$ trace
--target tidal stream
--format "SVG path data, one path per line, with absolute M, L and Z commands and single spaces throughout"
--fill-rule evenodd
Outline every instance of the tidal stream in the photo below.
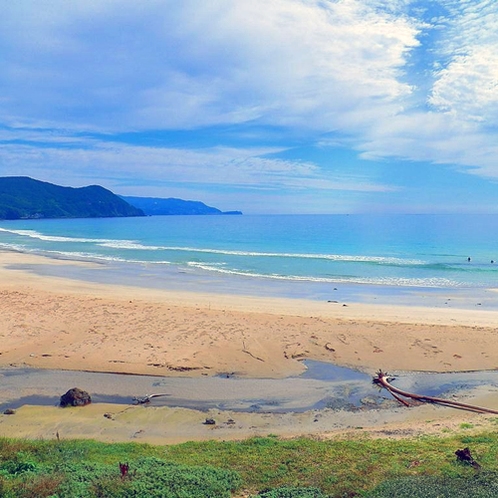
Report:
M 368 373 L 321 362 L 305 360 L 307 370 L 300 376 L 281 379 L 249 379 L 227 374 L 211 377 L 192 378 L 188 377 L 164 377 L 68 371 L 14 368 L 0 370 L 0 411 L 10 408 L 14 409 L 26 404 L 51 406 L 58 405 L 60 396 L 72 387 L 78 387 L 90 393 L 93 403 L 133 404 L 134 397 L 141 397 L 154 393 L 163 393 L 168 395 L 152 399 L 150 406 L 184 407 L 199 410 L 217 409 L 250 412 L 266 412 L 270 413 L 299 412 L 315 409 L 331 408 L 355 411 L 359 410 L 389 408 L 397 404 L 388 393 L 372 383 L 374 372 Z M 392 383 L 399 388 L 419 394 L 456 399 L 464 396 L 474 389 L 485 386 L 498 391 L 498 370 L 477 372 L 447 373 L 391 372 L 396 379 Z

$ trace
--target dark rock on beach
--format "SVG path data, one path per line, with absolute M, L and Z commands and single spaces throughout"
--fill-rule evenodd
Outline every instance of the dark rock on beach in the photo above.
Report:
M 68 390 L 65 394 L 61 396 L 60 401 L 60 407 L 73 406 L 84 406 L 91 403 L 91 398 L 88 392 L 82 390 L 78 388 L 73 388 Z

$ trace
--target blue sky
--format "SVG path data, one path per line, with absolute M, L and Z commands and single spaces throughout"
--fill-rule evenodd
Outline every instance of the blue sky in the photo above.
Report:
M 119 194 L 200 200 L 224 210 L 239 209 L 245 213 L 482 212 L 498 213 L 498 5 L 496 0 L 149 0 L 18 0 L 4 3 L 0 20 L 0 176 L 25 175 L 62 185 L 75 186 L 99 184 Z

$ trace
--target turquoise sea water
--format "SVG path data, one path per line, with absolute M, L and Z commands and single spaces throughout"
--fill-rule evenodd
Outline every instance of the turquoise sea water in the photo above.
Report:
M 473 292 L 498 286 L 498 217 L 490 215 L 284 215 L 260 216 L 162 216 L 138 218 L 0 221 L 0 248 L 61 258 L 99 262 L 98 270 L 80 270 L 79 278 L 127 283 L 156 287 L 207 290 L 306 297 L 319 299 L 334 298 L 333 290 L 382 295 L 447 290 Z M 37 272 L 53 272 L 58 270 L 46 268 Z

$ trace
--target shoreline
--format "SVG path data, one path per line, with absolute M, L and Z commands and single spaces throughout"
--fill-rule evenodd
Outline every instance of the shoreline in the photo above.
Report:
M 221 301 L 222 307 L 231 306 L 242 311 L 274 311 L 287 313 L 296 304 L 296 314 L 301 314 L 306 306 L 321 314 L 329 315 L 330 303 L 344 306 L 359 305 L 368 317 L 395 318 L 400 316 L 412 321 L 417 313 L 419 319 L 424 320 L 426 311 L 432 316 L 427 319 L 430 324 L 434 316 L 446 317 L 444 324 L 460 323 L 464 314 L 471 315 L 478 325 L 494 325 L 494 318 L 486 319 L 486 315 L 492 316 L 493 312 L 498 312 L 498 288 L 442 288 L 408 287 L 373 284 L 351 284 L 337 283 L 340 289 L 327 284 L 328 292 L 292 292 L 272 289 L 265 291 L 266 284 L 276 283 L 271 280 L 259 280 L 257 285 L 245 285 L 254 278 L 227 277 L 211 278 L 213 274 L 204 274 L 196 270 L 190 273 L 172 265 L 160 284 L 153 280 L 150 265 L 141 263 L 133 264 L 120 262 L 115 266 L 110 262 L 71 259 L 64 256 L 57 257 L 11 250 L 0 249 L 0 271 L 5 283 L 9 284 L 15 274 L 16 281 L 23 281 L 35 286 L 40 284 L 43 289 L 57 284 L 58 288 L 74 293 L 112 294 L 126 296 L 139 296 L 153 300 L 169 299 L 173 302 L 190 305 L 202 304 L 216 307 Z M 446 318 L 454 312 L 459 313 L 458 319 Z M 299 286 L 300 281 L 290 283 L 290 287 Z M 341 316 L 335 310 L 332 316 Z
M 11 252 L 0 252 L 0 367 L 54 369 L 177 377 L 208 378 L 218 374 L 227 374 L 250 379 L 279 379 L 301 374 L 305 368 L 300 360 L 310 359 L 353 368 L 372 374 L 380 368 L 385 371 L 459 372 L 498 369 L 493 353 L 497 345 L 498 312 L 480 307 L 465 309 L 323 301 L 160 290 L 100 283 L 36 274 L 31 268 L 38 265 L 57 265 L 63 273 L 68 266 L 91 267 L 91 263 L 57 260 Z M 140 441 L 167 444 L 195 439 L 226 438 L 238 439 L 255 435 L 273 433 L 287 437 L 309 434 L 320 435 L 349 431 L 358 426 L 380 433 L 389 424 L 411 426 L 417 421 L 442 419 L 446 425 L 475 416 L 449 408 L 427 406 L 357 413 L 323 410 L 295 414 L 235 413 L 217 410 L 207 412 L 167 407 L 126 407 L 122 413 L 113 405 L 100 404 L 81 409 L 23 406 L 12 416 L 0 416 L 0 435 L 14 437 L 54 437 L 59 430 L 63 437 L 84 437 L 112 441 Z M 498 409 L 498 394 L 492 390 L 476 403 Z M 221 422 L 214 428 L 202 424 L 210 414 Z M 231 417 L 236 421 L 235 427 L 226 423 Z M 415 434 L 413 427 L 401 432 Z M 103 416 L 111 412 L 113 421 Z
M 28 262 L 32 257 L 36 263 L 13 263 L 10 268 L 27 272 L 34 275 L 50 278 L 61 278 L 75 280 L 84 283 L 100 285 L 114 285 L 151 291 L 211 295 L 215 297 L 228 295 L 243 298 L 252 298 L 304 300 L 308 302 L 349 303 L 391 306 L 400 306 L 445 309 L 464 309 L 473 310 L 479 307 L 491 311 L 498 311 L 498 288 L 472 287 L 425 287 L 333 281 L 327 283 L 311 280 L 284 280 L 277 278 L 214 273 L 204 269 L 180 267 L 174 264 L 160 264 L 141 262 L 110 261 L 73 259 L 65 255 L 28 253 L 3 250 L 5 254 L 18 254 Z

